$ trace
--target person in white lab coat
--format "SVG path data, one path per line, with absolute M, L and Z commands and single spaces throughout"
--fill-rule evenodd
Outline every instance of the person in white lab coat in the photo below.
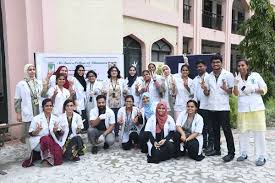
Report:
M 121 136 L 122 148 L 125 150 L 129 150 L 133 147 L 138 145 L 138 140 L 139 134 L 143 125 L 143 120 L 142 116 L 137 107 L 133 106 L 134 104 L 134 97 L 131 95 L 127 95 L 125 98 L 125 106 L 119 109 L 118 114 L 118 123 L 122 126 L 121 129 Z
M 101 94 L 102 87 L 102 83 L 98 81 L 97 80 L 97 73 L 95 71 L 91 70 L 87 72 L 86 77 L 87 78 L 86 85 L 86 109 L 87 119 L 89 122 L 89 114 L 92 108 L 96 107 L 96 97 Z
M 30 124 L 34 116 L 38 115 L 41 111 L 41 96 L 42 94 L 47 92 L 47 85 L 43 90 L 42 81 L 38 80 L 35 78 L 36 70 L 35 66 L 32 64 L 26 64 L 24 67 L 24 79 L 17 84 L 16 87 L 14 99 L 14 106 L 17 116 L 17 121 L 20 122 L 24 122 L 24 126 L 22 128 L 22 132 L 23 136 L 21 140 L 24 142 L 28 136 L 28 132 Z M 50 77 L 49 75 L 48 78 Z
M 73 78 L 73 77 L 68 75 L 68 68 L 66 66 L 62 65 L 63 66 L 59 66 L 57 70 L 52 74 L 49 80 L 49 88 L 55 87 L 56 85 L 56 76 L 62 74 L 66 77 L 65 78 L 64 88 L 69 89 L 70 85 L 70 80 L 72 83 L 74 79 Z
M 266 128 L 265 107 L 261 95 L 266 94 L 267 90 L 267 86 L 262 77 L 258 73 L 249 71 L 248 61 L 243 59 L 237 62 L 239 74 L 235 77 L 233 93 L 238 97 L 238 116 L 237 120 L 238 128 L 240 131 L 239 139 L 240 149 L 240 155 L 237 159 L 237 161 L 243 161 L 248 158 L 249 144 L 249 132 L 254 132 L 254 138 L 256 158 L 256 166 L 262 166 L 265 164 L 267 157 L 265 135 Z
M 42 160 L 43 165 L 49 166 L 53 166 L 62 164 L 63 162 L 62 156 L 63 154 L 61 146 L 54 140 L 50 134 L 50 126 L 54 126 L 54 124 L 58 124 L 58 118 L 54 115 L 52 113 L 53 106 L 53 102 L 49 99 L 48 98 L 43 100 L 42 104 L 43 112 L 33 118 L 29 129 L 30 139 L 29 139 L 31 150 L 32 150 L 30 158 L 24 161 L 22 165 L 24 167 L 29 167 L 34 165 L 33 162 L 40 159 Z
M 175 122 L 172 117 L 168 114 L 168 110 L 166 102 L 161 101 L 157 105 L 156 110 L 156 114 L 151 116 L 148 120 L 145 128 L 145 132 L 148 133 L 149 140 L 147 143 L 148 147 L 148 151 L 147 162 L 150 163 L 159 163 L 160 161 L 164 161 L 174 157 L 175 153 L 175 148 L 173 143 L 173 139 L 174 133 L 176 129 L 175 126 Z
M 126 84 L 128 87 L 128 95 L 132 95 L 134 98 L 134 104 L 136 107 L 140 107 L 141 106 L 140 95 L 137 91 L 138 87 L 138 83 L 140 83 L 141 82 L 139 77 L 137 75 L 137 71 L 135 66 L 130 66 L 128 70 L 128 75 L 126 79 L 125 80 Z
M 82 138 L 78 135 L 84 127 L 83 125 L 83 121 L 81 117 L 78 113 L 74 112 L 75 104 L 74 100 L 68 99 L 64 102 L 63 108 L 64 112 L 59 118 L 59 121 L 61 125 L 62 129 L 65 133 L 64 136 L 66 139 L 66 141 L 63 147 L 63 155 L 65 160 L 75 161 L 79 161 L 80 160 L 79 156 L 84 155 L 84 152 L 85 146 L 84 146 Z M 64 140 L 64 138 L 61 139 Z
M 176 155 L 177 157 L 185 154 L 186 150 L 187 151 L 190 158 L 196 160 L 196 161 L 200 161 L 205 158 L 202 154 L 203 140 L 202 134 L 203 128 L 203 118 L 197 113 L 198 109 L 198 105 L 196 101 L 190 99 L 187 103 L 187 107 L 186 111 L 182 111 L 178 117 L 176 124 L 177 131 L 174 138 L 176 149 Z

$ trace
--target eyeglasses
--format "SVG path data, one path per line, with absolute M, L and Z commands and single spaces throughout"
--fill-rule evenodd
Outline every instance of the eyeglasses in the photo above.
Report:
M 87 77 L 96 77 L 94 75 L 90 75 Z

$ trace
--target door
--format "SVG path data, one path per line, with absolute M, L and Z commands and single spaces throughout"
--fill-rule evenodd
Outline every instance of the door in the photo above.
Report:
M 129 36 L 123 38 L 123 44 L 124 62 L 124 76 L 127 77 L 128 75 L 128 68 L 133 65 L 137 68 L 137 72 L 138 76 L 140 76 L 142 71 L 141 51 L 141 46 L 139 42 Z

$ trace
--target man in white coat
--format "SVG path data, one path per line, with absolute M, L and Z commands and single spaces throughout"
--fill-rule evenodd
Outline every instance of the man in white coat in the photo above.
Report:
M 113 131 L 115 124 L 115 115 L 113 111 L 109 108 L 106 105 L 106 96 L 102 95 L 98 95 L 96 98 L 97 103 L 97 107 L 93 108 L 90 112 L 90 126 L 88 130 L 88 137 L 92 145 L 92 149 L 91 151 L 93 154 L 97 154 L 98 150 L 98 145 L 104 143 L 104 149 L 108 149 L 109 147 L 110 146 L 114 144 L 115 140 L 115 135 Z

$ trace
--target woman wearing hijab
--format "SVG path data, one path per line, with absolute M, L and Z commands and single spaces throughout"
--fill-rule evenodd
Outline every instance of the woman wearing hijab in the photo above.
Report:
M 61 125 L 66 133 L 65 134 L 66 142 L 63 148 L 63 155 L 64 159 L 72 161 L 78 161 L 80 160 L 79 156 L 84 155 L 84 151 L 83 151 L 85 148 L 81 137 L 78 135 L 84 127 L 83 124 L 82 120 L 80 115 L 75 112 L 74 111 L 75 106 L 75 102 L 69 99 L 64 102 L 63 108 L 64 112 L 60 117 L 59 120 Z
M 84 77 L 85 71 L 85 69 L 83 65 L 77 65 L 74 72 L 74 89 L 76 93 L 76 109 L 81 115 L 83 120 L 85 120 L 84 122 L 84 131 L 88 131 L 87 130 L 89 126 L 88 123 L 89 122 L 84 119 L 86 119 L 85 101 L 86 99 L 86 81 Z
M 32 64 L 26 64 L 24 67 L 24 79 L 17 84 L 16 87 L 14 101 L 14 106 L 17 116 L 17 121 L 22 122 L 24 122 L 25 126 L 21 129 L 23 129 L 23 136 L 22 141 L 25 142 L 25 139 L 28 135 L 28 130 L 33 117 L 39 114 L 41 109 L 41 96 L 42 94 L 47 92 L 47 87 L 46 85 L 44 89 L 42 86 L 42 82 L 39 80 L 35 79 L 36 70 L 35 66 Z
M 190 158 L 196 160 L 196 161 L 200 161 L 205 158 L 202 154 L 203 140 L 202 132 L 203 128 L 203 118 L 197 113 L 198 109 L 198 105 L 196 101 L 190 99 L 187 103 L 186 111 L 181 112 L 176 122 L 176 125 L 177 131 L 175 135 L 174 139 L 176 150 L 176 156 L 180 156 L 185 154 L 186 150 L 187 151 Z
M 68 76 L 68 68 L 65 66 L 59 66 L 58 68 L 53 74 L 50 78 L 49 84 L 49 88 L 56 86 L 56 76 L 62 74 L 66 77 L 65 78 L 64 88 L 68 89 L 70 88 L 70 84 L 69 80 L 72 81 L 74 80 L 72 78 Z
M 148 139 L 148 133 L 144 132 L 145 126 L 147 122 L 148 118 L 149 119 L 153 114 L 154 116 L 155 110 L 152 104 L 152 102 L 150 96 L 151 95 L 147 92 L 143 93 L 143 94 L 141 98 L 142 100 L 142 106 L 143 106 L 140 111 L 140 112 L 143 118 L 143 126 L 140 132 L 139 137 L 139 141 L 142 154 L 143 153 L 147 153 L 148 151 L 147 143 Z
M 168 101 L 168 110 L 170 115 L 173 116 L 174 114 L 173 108 L 175 99 L 173 96 L 172 90 L 174 85 L 175 85 L 175 80 L 172 74 L 171 75 L 171 70 L 169 66 L 167 65 L 163 65 L 162 68 L 163 74 L 162 79 L 162 83 L 164 90 L 163 99 L 166 101 Z
M 29 129 L 30 140 L 29 138 L 30 144 L 31 150 L 32 150 L 30 158 L 24 161 L 22 165 L 24 168 L 29 167 L 34 165 L 33 162 L 40 159 L 42 160 L 42 164 L 46 166 L 52 166 L 59 165 L 63 163 L 62 154 L 62 149 L 60 145 L 54 140 L 50 134 L 50 128 L 54 126 L 58 123 L 58 118 L 54 115 L 52 113 L 53 106 L 53 102 L 49 99 L 48 98 L 43 100 L 42 104 L 43 112 L 33 118 Z M 59 128 L 55 128 L 56 131 Z
M 145 128 L 145 132 L 148 132 L 149 140 L 147 143 L 148 147 L 148 154 L 147 158 L 148 163 L 159 163 L 160 161 L 164 161 L 174 157 L 175 152 L 175 148 L 173 142 L 172 144 L 172 139 L 174 135 L 175 129 L 175 122 L 172 117 L 168 114 L 167 105 L 165 102 L 161 102 L 157 104 L 156 110 L 156 114 L 151 116 L 148 120 Z
M 128 76 L 125 80 L 127 84 L 128 88 L 128 95 L 132 95 L 134 98 L 134 105 L 137 107 L 141 106 L 140 105 L 140 95 L 137 91 L 137 86 L 139 82 L 139 79 L 137 75 L 136 67 L 134 66 L 130 66 L 128 70 Z

